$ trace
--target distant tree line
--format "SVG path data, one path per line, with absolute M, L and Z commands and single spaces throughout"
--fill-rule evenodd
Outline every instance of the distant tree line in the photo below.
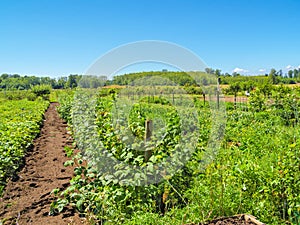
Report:
M 209 74 L 212 74 L 219 78 L 219 83 L 224 84 L 233 85 L 237 83 L 244 87 L 244 89 L 249 90 L 261 83 L 280 84 L 294 84 L 300 82 L 300 68 L 298 69 L 289 70 L 287 73 L 283 74 L 282 70 L 271 69 L 270 73 L 257 76 L 246 76 L 235 73 L 230 74 L 228 73 L 224 73 L 219 69 L 206 68 L 205 72 L 188 72 L 190 73 L 175 71 L 165 71 L 167 70 L 160 71 L 140 72 L 114 76 L 112 80 L 108 80 L 106 76 L 92 76 L 72 74 L 66 77 L 55 78 L 31 76 L 23 76 L 16 74 L 2 74 L 0 77 L 0 89 L 13 90 L 27 90 L 36 85 L 48 85 L 55 89 L 75 88 L 79 86 L 85 88 L 96 88 L 101 86 L 114 85 L 134 85 L 144 81 L 145 78 L 152 77 L 151 82 L 155 85 L 163 85 L 170 86 L 177 85 L 189 87 L 190 86 L 196 86 L 209 84 Z M 198 77 L 201 80 L 197 80 Z
M 74 88 L 78 86 L 85 87 L 85 88 L 89 87 L 93 88 L 101 86 L 106 85 L 107 80 L 105 76 L 95 77 L 97 76 L 92 76 L 72 75 L 72 74 L 66 77 L 54 78 L 47 77 L 27 76 L 22 76 L 18 74 L 12 74 L 14 75 L 6 74 L 2 74 L 0 77 L 0 89 L 13 90 L 29 90 L 32 86 L 43 85 L 48 85 L 52 87 L 52 89 L 59 89 Z M 84 79 L 81 78 L 84 77 Z
M 143 78 L 150 77 L 157 77 L 156 81 L 152 80 L 156 84 L 172 86 L 173 85 L 178 85 L 182 86 L 187 85 L 187 86 L 196 85 L 196 81 L 190 76 L 187 73 L 183 72 L 163 71 L 151 71 L 149 72 L 142 72 L 126 74 L 113 77 L 111 84 L 120 85 L 133 85 L 140 80 L 143 80 Z M 165 78 L 167 79 L 160 79 L 159 81 L 159 77 Z
M 32 86 L 41 85 L 50 85 L 53 89 L 57 89 L 70 88 L 75 87 L 77 84 L 77 80 L 79 80 L 80 76 L 78 75 L 71 75 L 67 77 L 63 77 L 55 79 L 55 78 L 46 77 L 28 76 L 23 76 L 16 74 L 11 75 L 9 74 L 2 74 L 0 77 L 0 89 L 15 90 L 27 90 L 31 88 Z
M 228 84 L 230 85 L 236 83 L 249 83 L 242 85 L 251 86 L 255 86 L 255 84 L 263 83 L 267 82 L 273 84 L 292 84 L 300 82 L 300 69 L 289 70 L 287 74 L 283 74 L 282 70 L 276 71 L 275 69 L 271 69 L 270 73 L 261 75 L 251 76 L 247 76 L 239 74 L 235 72 L 231 74 L 227 73 L 222 73 L 220 69 L 205 68 L 205 74 L 212 74 L 219 78 L 219 84 Z M 133 73 L 115 76 L 111 82 L 111 84 L 122 85 L 133 85 L 140 80 L 142 80 L 142 78 L 154 76 L 160 77 L 167 78 L 166 80 L 162 81 L 161 85 L 170 85 L 174 84 L 182 86 L 197 86 L 197 83 L 205 84 L 205 81 L 197 81 L 192 77 L 188 74 L 193 74 L 194 72 L 185 73 L 185 72 L 159 71 L 151 72 L 145 72 Z M 204 79 L 203 73 L 202 78 Z
M 234 72 L 231 74 L 227 73 L 223 73 L 218 69 L 207 68 L 206 67 L 205 72 L 209 74 L 213 74 L 221 78 L 220 80 L 220 84 L 232 84 L 238 82 L 246 82 L 250 81 L 254 83 L 259 83 L 267 81 L 268 82 L 272 84 L 292 84 L 299 83 L 300 81 L 300 68 L 296 69 L 288 70 L 287 73 L 283 73 L 281 69 L 277 71 L 273 68 L 271 69 L 269 73 L 264 74 L 255 76 L 248 76 L 242 75 L 236 72 Z

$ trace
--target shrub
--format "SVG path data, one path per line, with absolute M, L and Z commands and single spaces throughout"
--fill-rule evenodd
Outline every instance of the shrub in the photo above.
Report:
M 35 86 L 31 86 L 31 90 L 35 95 L 39 97 L 40 95 L 43 99 L 48 100 L 49 100 L 50 90 L 51 92 L 51 86 L 49 85 L 37 85 Z

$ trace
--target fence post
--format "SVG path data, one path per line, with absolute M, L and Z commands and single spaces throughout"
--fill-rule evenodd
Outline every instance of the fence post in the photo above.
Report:
M 217 89 L 217 109 L 219 109 L 220 102 L 219 95 L 219 89 Z
M 174 95 L 174 90 L 172 90 L 172 100 L 173 106 L 175 104 Z
M 146 148 L 147 148 L 147 141 L 148 143 L 151 139 L 153 128 L 153 121 L 151 120 L 146 120 L 145 123 L 145 137 L 144 139 Z M 152 151 L 153 150 L 145 149 L 144 158 L 145 158 L 145 162 L 147 162 L 151 156 L 152 155 Z
M 220 83 L 221 81 L 220 76 L 217 81 L 217 108 L 219 111 L 220 102 L 220 98 L 219 100 L 220 95 L 219 97 L 220 93 Z

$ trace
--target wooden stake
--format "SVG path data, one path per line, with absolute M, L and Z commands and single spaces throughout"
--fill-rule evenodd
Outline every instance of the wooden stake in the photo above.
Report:
M 153 128 L 153 121 L 151 120 L 146 120 L 145 123 L 145 135 L 144 142 L 145 140 L 145 145 L 147 145 L 147 141 L 148 143 L 151 139 Z M 147 162 L 151 156 L 152 154 L 152 150 L 145 150 L 144 156 L 145 160 L 145 162 Z

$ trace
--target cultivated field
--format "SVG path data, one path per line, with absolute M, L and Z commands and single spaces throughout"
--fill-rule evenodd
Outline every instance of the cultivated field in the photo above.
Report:
M 148 89 L 140 94 L 129 88 L 84 89 L 52 91 L 50 99 L 59 103 L 49 103 L 46 97 L 33 100 L 10 100 L 2 98 L 0 107 L 1 115 L 0 138 L 2 188 L 1 209 L 1 223 L 7 224 L 93 224 L 217 224 L 222 220 L 229 222 L 223 224 L 260 224 L 258 220 L 268 224 L 299 224 L 300 200 L 299 196 L 300 184 L 300 159 L 299 90 L 285 87 L 276 87 L 267 95 L 258 89 L 248 97 L 237 97 L 237 103 L 230 97 L 220 98 L 220 102 L 214 97 L 183 93 L 168 92 L 160 86 L 160 91 Z

